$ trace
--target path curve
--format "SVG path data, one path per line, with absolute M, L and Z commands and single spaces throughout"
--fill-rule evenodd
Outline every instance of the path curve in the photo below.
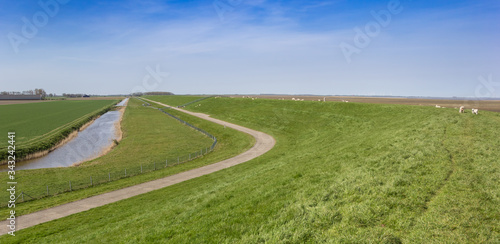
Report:
M 163 178 L 147 182 L 95 196 L 69 203 L 54 207 L 29 214 L 16 217 L 16 231 L 81 212 L 129 198 L 156 190 L 208 174 L 243 163 L 260 156 L 272 149 L 276 142 L 274 138 L 267 134 L 241 126 L 220 120 L 212 118 L 208 115 L 201 113 L 196 113 L 173 107 L 152 100 L 146 99 L 146 100 L 210 121 L 249 134 L 255 138 L 255 143 L 253 147 L 246 151 L 234 157 L 212 164 L 173 175 Z M 0 222 L 0 235 L 8 234 L 7 220 Z

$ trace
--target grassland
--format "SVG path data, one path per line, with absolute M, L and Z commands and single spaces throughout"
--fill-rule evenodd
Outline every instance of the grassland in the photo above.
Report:
M 108 171 L 113 179 L 123 176 L 124 168 L 129 176 L 140 172 L 141 163 L 144 165 L 144 170 L 152 170 L 152 162 L 158 162 L 158 167 L 163 166 L 166 158 L 183 156 L 211 145 L 213 141 L 202 134 L 180 123 L 174 119 L 152 108 L 143 107 L 141 102 L 135 99 L 131 99 L 126 110 L 122 121 L 123 139 L 111 152 L 104 156 L 85 163 L 78 167 L 57 168 L 17 171 L 16 175 L 18 182 L 17 191 L 23 191 L 32 196 L 43 195 L 48 184 L 52 192 L 59 189 L 67 189 L 71 179 L 73 189 L 82 186 L 86 187 L 90 184 L 89 179 L 92 175 L 94 183 L 108 181 Z M 218 143 L 214 152 L 187 163 L 106 183 L 88 188 L 22 203 L 16 206 L 16 211 L 21 215 L 76 200 L 156 179 L 220 161 L 241 153 L 253 145 L 253 139 L 245 134 L 213 124 L 191 116 L 183 115 L 182 118 L 199 127 L 204 129 L 217 137 Z M 0 192 L 3 206 L 6 202 L 7 196 L 6 192 Z M 1 176 L 0 180 L 7 182 L 7 174 Z M 4 214 L 8 213 L 5 207 L 0 209 Z M 175 111 L 168 111 L 174 114 L 179 114 Z
M 469 112 L 471 108 L 477 108 L 481 111 L 483 110 L 496 112 L 500 112 L 500 99 L 498 100 L 455 99 L 445 99 L 413 98 L 391 97 L 372 97 L 350 96 L 328 96 L 294 95 L 253 95 L 254 98 L 277 99 L 293 100 L 291 98 L 303 99 L 310 101 L 316 101 L 325 99 L 327 101 L 347 101 L 359 103 L 389 104 L 413 105 L 420 106 L 433 106 L 437 105 L 448 108 L 454 108 L 458 111 L 459 107 L 464 106 Z M 242 97 L 240 96 L 232 96 L 235 97 Z
M 7 135 L 7 132 L 13 131 L 16 132 L 16 149 L 17 157 L 20 158 L 28 154 L 43 150 L 49 149 L 63 139 L 73 131 L 79 128 L 94 117 L 107 111 L 117 100 L 110 100 L 106 101 L 98 100 L 93 101 L 60 101 L 37 103 L 4 105 L 0 107 L 0 131 L 2 135 Z M 8 145 L 7 140 L 2 140 L 0 143 L 0 161 L 6 158 L 6 150 L 5 149 Z
M 159 242 L 182 243 L 232 243 L 281 242 L 285 243 L 318 242 L 343 243 L 494 243 L 500 241 L 500 189 L 499 141 L 500 135 L 500 114 L 484 112 L 478 116 L 459 114 L 454 110 L 415 106 L 279 101 L 220 98 L 202 101 L 203 106 L 190 109 L 211 114 L 215 117 L 266 132 L 277 138 L 277 144 L 272 151 L 254 160 L 231 168 L 156 191 L 17 232 L 16 238 L 4 236 L 0 238 L 1 243 L 21 242 L 25 243 L 118 242 L 142 243 Z
M 145 96 L 143 97 L 149 99 L 153 100 L 172 106 L 178 106 L 186 104 L 196 100 L 199 99 L 205 98 L 207 96 L 188 96 L 168 95 L 156 95 L 152 96 Z

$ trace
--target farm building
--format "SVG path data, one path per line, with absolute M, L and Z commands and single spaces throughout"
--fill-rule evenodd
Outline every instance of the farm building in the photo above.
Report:
M 0 95 L 0 100 L 40 100 L 42 99 L 42 95 Z

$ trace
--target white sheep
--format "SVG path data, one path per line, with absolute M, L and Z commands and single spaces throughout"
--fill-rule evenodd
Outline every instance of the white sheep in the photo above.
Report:
M 462 106 L 461 106 L 459 110 L 459 113 L 464 113 L 464 108 L 466 107 Z
M 476 109 L 472 108 L 472 113 L 478 115 L 478 109 Z
M 441 106 L 437 105 L 434 106 L 437 108 L 441 108 Z

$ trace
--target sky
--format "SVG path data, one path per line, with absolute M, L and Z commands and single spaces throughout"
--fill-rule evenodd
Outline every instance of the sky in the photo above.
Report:
M 368 95 L 466 97 L 500 97 L 500 1 L 494 0 L 421 1 L 399 0 L 348 1 L 338 0 L 324 1 L 208 0 L 174 1 L 160 0 L 88 1 L 66 0 L 28 0 L 14 1 L 0 0 L 0 91 L 20 91 L 42 88 L 49 93 L 126 94 L 134 92 L 169 91 L 178 94 L 305 94 L 328 95 Z

